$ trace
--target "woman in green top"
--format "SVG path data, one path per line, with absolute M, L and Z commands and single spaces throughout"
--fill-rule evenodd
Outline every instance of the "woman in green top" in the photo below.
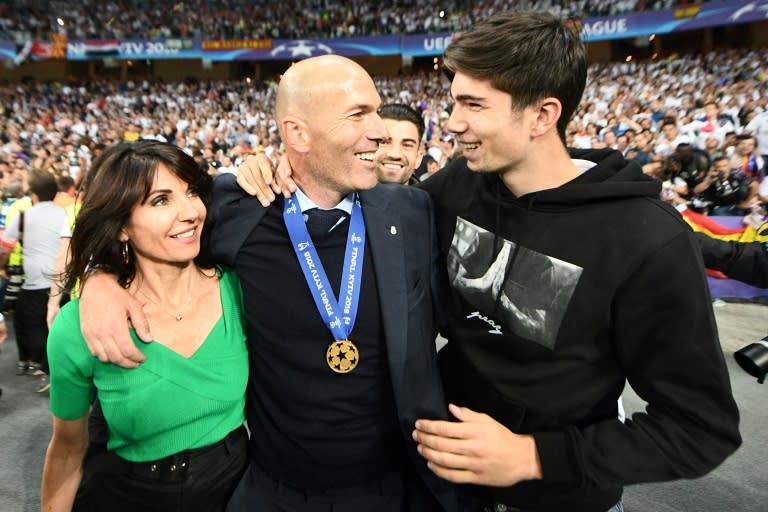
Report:
M 207 511 L 223 510 L 246 465 L 246 436 L 244 428 L 244 393 L 249 372 L 240 286 L 233 272 L 208 265 L 197 256 L 212 180 L 187 154 L 170 145 L 151 140 L 110 147 L 94 165 L 87 179 L 86 196 L 72 236 L 70 260 L 64 276 L 68 289 L 92 267 L 116 274 L 122 285 L 142 303 L 156 342 L 144 345 L 131 333 L 147 359 L 138 369 L 126 369 L 99 361 L 90 354 L 80 333 L 78 299 L 63 307 L 51 329 L 48 344 L 53 435 L 47 451 L 41 491 L 43 510 L 163 510 Z M 99 399 L 108 428 L 107 452 L 89 458 L 83 470 L 83 460 L 88 446 L 87 415 L 95 394 Z

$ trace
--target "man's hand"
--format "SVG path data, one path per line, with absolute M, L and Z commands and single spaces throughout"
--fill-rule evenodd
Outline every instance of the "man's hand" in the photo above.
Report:
M 469 483 L 500 487 L 507 487 L 524 480 L 542 479 L 541 465 L 533 436 L 515 434 L 489 416 L 466 408 L 450 405 L 449 410 L 460 421 L 456 422 L 425 420 L 421 419 L 416 422 L 413 438 L 418 444 L 418 451 L 428 462 L 428 466 L 437 476 L 455 483 Z
M 291 177 L 291 170 L 286 155 L 281 156 L 277 169 L 273 172 L 271 162 L 263 153 L 248 156 L 238 169 L 237 174 L 237 182 L 240 187 L 249 194 L 256 196 L 263 206 L 267 207 L 275 200 L 275 194 L 283 193 L 287 200 L 296 189 L 296 185 Z
M 4 319 L 0 322 L 0 345 L 1 345 L 6 341 L 7 337 L 7 325 Z
M 80 306 L 81 330 L 90 352 L 102 362 L 110 362 L 126 368 L 135 368 L 146 358 L 134 344 L 129 332 L 127 321 L 129 320 L 142 340 L 148 342 L 153 339 L 140 302 L 119 285 L 114 275 L 101 272 L 96 272 L 87 278 L 81 289 Z

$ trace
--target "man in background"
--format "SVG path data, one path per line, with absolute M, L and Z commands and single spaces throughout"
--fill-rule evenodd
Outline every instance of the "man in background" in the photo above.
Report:
M 53 202 L 58 190 L 54 176 L 46 171 L 36 171 L 30 175 L 29 184 L 32 207 L 14 217 L 10 222 L 0 244 L 0 267 L 5 266 L 11 252 L 19 241 L 22 246 L 25 279 L 18 296 L 14 321 L 15 334 L 19 349 L 20 367 L 25 361 L 32 374 L 42 373 L 38 392 L 45 392 L 49 388 L 46 349 L 48 330 L 46 318 L 48 299 L 55 260 L 59 247 L 59 233 L 65 218 L 65 211 Z
M 407 185 L 414 185 L 420 181 L 414 176 L 414 170 L 418 168 L 424 155 L 421 144 L 424 131 L 424 124 L 418 112 L 405 104 L 387 104 L 380 109 L 379 113 L 389 134 L 381 143 L 376 154 L 377 174 L 380 183 L 397 183 Z

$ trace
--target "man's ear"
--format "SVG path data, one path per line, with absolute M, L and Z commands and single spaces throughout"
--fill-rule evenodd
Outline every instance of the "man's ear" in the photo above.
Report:
M 422 146 L 420 144 L 418 152 L 417 153 L 416 159 L 413 166 L 414 167 L 414 171 L 420 167 L 423 158 L 425 154 L 425 152 Z
M 285 116 L 281 123 L 281 131 L 285 145 L 300 153 L 308 152 L 311 139 L 307 124 L 304 120 L 294 116 Z
M 559 100 L 553 97 L 545 97 L 532 106 L 535 110 L 535 116 L 531 130 L 531 138 L 539 137 L 547 133 L 551 130 L 557 131 L 557 125 L 562 113 L 562 106 Z

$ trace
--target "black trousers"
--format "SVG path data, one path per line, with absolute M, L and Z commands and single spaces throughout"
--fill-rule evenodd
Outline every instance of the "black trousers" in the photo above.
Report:
M 84 475 L 73 506 L 73 512 L 133 512 L 137 511 L 164 512 L 222 512 L 247 466 L 247 434 L 244 427 L 240 427 L 218 443 L 207 447 L 181 452 L 159 460 L 139 463 L 128 462 L 112 452 L 99 453 L 88 458 L 84 465 Z
M 48 330 L 46 318 L 49 289 L 31 290 L 20 289 L 15 309 L 14 323 L 15 333 L 19 354 L 19 361 L 32 361 L 41 365 L 42 370 L 48 373 L 46 349 Z
M 227 512 L 244 512 L 248 511 L 269 512 L 402 512 L 407 510 L 404 479 L 402 472 L 394 472 L 376 481 L 341 489 L 305 490 L 273 478 L 252 462 L 237 488 L 227 508 Z

